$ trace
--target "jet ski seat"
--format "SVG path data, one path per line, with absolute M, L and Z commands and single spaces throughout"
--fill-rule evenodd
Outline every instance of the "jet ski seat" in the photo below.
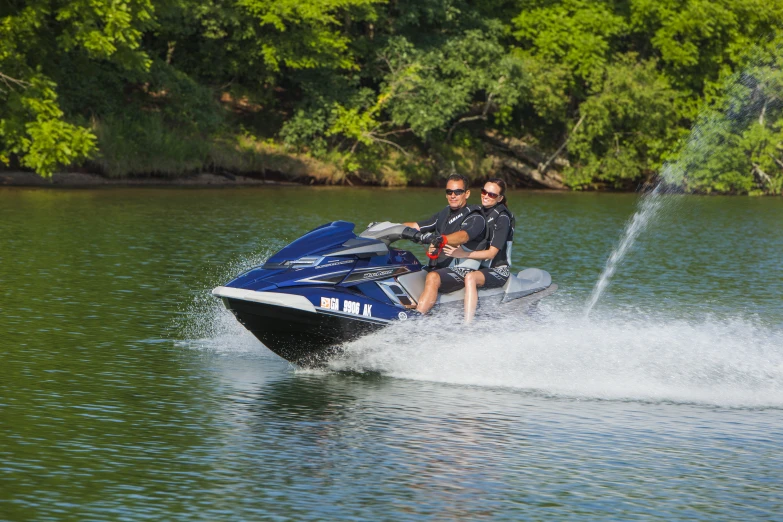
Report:
M 479 289 L 479 300 L 486 300 L 494 297 L 500 297 L 500 302 L 505 302 L 541 291 L 549 287 L 552 283 L 551 276 L 545 271 L 535 268 L 529 268 L 521 271 L 516 275 L 511 275 L 505 285 L 501 288 L 483 290 Z M 426 274 L 425 270 L 398 276 L 397 281 L 413 299 L 416 303 L 423 290 Z M 464 288 L 448 294 L 438 294 L 437 304 L 441 304 L 464 300 Z

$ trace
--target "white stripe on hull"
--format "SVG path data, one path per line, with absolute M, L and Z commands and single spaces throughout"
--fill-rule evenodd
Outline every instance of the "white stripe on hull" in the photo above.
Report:
M 220 286 L 213 289 L 212 294 L 219 297 L 235 299 L 296 309 L 308 312 L 316 313 L 316 309 L 312 303 L 303 296 L 272 292 L 264 292 Z

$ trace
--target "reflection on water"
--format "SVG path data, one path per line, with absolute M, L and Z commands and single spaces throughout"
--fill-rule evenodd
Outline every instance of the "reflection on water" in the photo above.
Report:
M 584 304 L 636 200 L 632 195 L 514 193 L 513 198 L 519 226 L 514 265 L 547 268 L 561 288 L 534 316 L 511 316 L 500 322 L 483 319 L 468 330 L 452 328 L 447 314 L 423 323 L 407 322 L 347 345 L 345 355 L 325 371 L 301 371 L 270 353 L 209 295 L 209 290 L 311 228 L 336 217 L 363 223 L 380 219 L 400 221 L 424 217 L 443 203 L 440 191 L 277 189 L 235 190 L 7 190 L 0 195 L 0 520 L 386 519 L 687 518 L 706 520 L 778 517 L 782 486 L 779 444 L 783 423 L 783 280 L 781 270 L 783 201 L 693 197 L 640 236 L 587 321 L 582 315 Z M 432 330 L 453 332 L 435 338 Z
M 737 517 L 774 514 L 777 501 L 776 466 L 782 463 L 773 442 L 781 434 L 780 415 L 770 411 L 727 410 L 666 403 L 610 402 L 546 398 L 520 390 L 497 387 L 450 385 L 368 376 L 301 373 L 264 383 L 258 382 L 258 374 L 224 359 L 223 377 L 238 389 L 224 414 L 235 421 L 224 445 L 249 449 L 240 456 L 251 460 L 238 464 L 246 480 L 241 486 L 245 494 L 261 494 L 260 480 L 279 485 L 293 481 L 280 496 L 281 505 L 297 505 L 306 512 L 334 509 L 331 514 L 364 518 L 389 510 L 403 514 L 430 515 L 442 518 L 479 517 L 524 518 L 550 514 L 666 518 L 666 514 L 705 519 L 732 512 Z M 338 509 L 320 505 L 326 500 L 340 504 Z M 750 486 L 748 490 L 737 490 L 737 481 Z M 278 506 L 273 512 L 294 514 Z M 263 372 L 272 375 L 265 361 Z M 269 461 L 279 465 L 270 470 Z

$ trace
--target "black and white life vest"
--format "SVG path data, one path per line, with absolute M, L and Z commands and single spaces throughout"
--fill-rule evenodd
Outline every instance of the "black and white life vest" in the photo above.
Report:
M 483 207 L 480 205 L 466 205 L 457 212 L 443 212 L 438 217 L 436 225 L 436 231 L 442 235 L 452 234 L 461 230 L 462 223 L 470 216 L 477 213 L 483 217 Z M 465 243 L 461 246 L 467 251 L 482 250 L 486 248 L 487 244 L 486 239 L 486 223 L 484 233 Z M 460 258 L 453 258 L 448 266 L 453 267 L 461 267 L 475 269 L 479 268 L 479 262 L 475 260 Z M 441 254 L 440 261 L 445 258 L 445 254 Z
M 502 266 L 504 263 L 511 267 L 511 255 L 513 238 L 515 227 L 515 217 L 503 203 L 499 203 L 487 210 L 482 209 L 485 221 L 484 249 L 488 248 L 493 235 L 497 227 L 497 223 L 501 215 L 507 215 L 510 222 L 510 231 L 504 248 L 492 259 L 488 259 L 481 262 L 481 267 L 486 268 L 492 266 Z

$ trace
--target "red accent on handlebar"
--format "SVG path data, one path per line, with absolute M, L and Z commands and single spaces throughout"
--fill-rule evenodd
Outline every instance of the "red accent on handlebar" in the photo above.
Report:
M 442 242 L 441 243 L 436 249 L 436 251 L 432 254 L 431 255 L 429 251 L 426 252 L 427 257 L 432 260 L 436 260 L 439 256 L 443 249 L 447 243 L 447 239 L 444 237 Z

